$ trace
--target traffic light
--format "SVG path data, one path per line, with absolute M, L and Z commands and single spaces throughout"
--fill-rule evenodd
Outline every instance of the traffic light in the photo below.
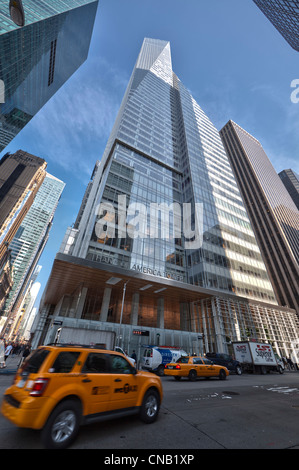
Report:
M 144 336 L 149 336 L 149 331 L 139 330 L 133 330 L 133 334 L 135 335 Z

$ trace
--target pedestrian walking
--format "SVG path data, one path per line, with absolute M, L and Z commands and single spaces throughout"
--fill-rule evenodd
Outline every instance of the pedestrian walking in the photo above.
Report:
M 294 365 L 293 362 L 290 357 L 286 359 L 288 360 L 287 361 L 289 366 L 289 370 L 293 370 L 294 369 Z
M 5 352 L 5 363 L 7 359 L 11 352 L 13 348 L 14 347 L 10 344 L 6 347 Z
M 22 355 L 22 356 L 24 359 L 28 357 L 30 355 L 31 349 L 30 345 L 26 345 L 26 346 Z
M 23 351 L 21 359 L 19 363 L 19 366 L 17 367 L 20 367 L 26 358 L 30 355 L 31 349 L 30 345 L 27 344 L 25 347 L 24 351 Z
M 137 357 L 134 349 L 133 352 L 131 355 L 132 358 L 136 361 L 137 361 Z

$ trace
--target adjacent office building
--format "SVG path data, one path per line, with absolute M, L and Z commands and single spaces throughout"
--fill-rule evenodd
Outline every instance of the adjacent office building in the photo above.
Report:
M 4 155 L 0 161 L 0 307 L 2 312 L 4 304 L 13 284 L 13 276 L 11 254 L 9 246 L 25 216 L 30 208 L 39 189 L 46 175 L 46 162 L 42 159 L 21 150 L 11 155 L 9 154 Z
M 0 82 L 2 94 L 0 101 L 0 152 L 4 149 L 8 144 L 81 65 L 87 58 L 98 2 L 98 0 L 54 0 L 50 2 L 46 0 L 28 0 L 24 1 L 25 19 L 25 27 L 19 28 L 10 19 L 8 6 L 9 2 L 5 0 L 0 2 Z
M 56 209 L 65 185 L 65 183 L 48 173 L 47 173 L 43 182 L 26 216 L 22 222 L 15 236 L 9 246 L 11 254 L 11 261 L 13 265 L 13 285 L 8 298 L 5 303 L 3 313 L 9 320 L 12 327 L 17 317 L 34 270 L 48 240 L 49 235 Z
M 188 352 L 227 351 L 232 340 L 248 338 L 273 339 L 277 350 L 284 346 L 287 355 L 291 354 L 291 344 L 298 331 L 298 319 L 294 311 L 279 307 L 236 181 L 218 131 L 173 71 L 169 42 L 145 38 L 101 161 L 96 164 L 73 227 L 68 228 L 60 250 L 55 259 L 50 277 L 42 298 L 34 336 L 35 344 L 52 341 L 59 325 L 69 325 L 80 328 L 114 329 L 120 344 L 141 354 L 141 336 L 146 335 L 148 344 L 170 344 L 184 347 Z
M 291 46 L 294 50 L 299 51 L 299 0 L 253 0 L 254 2 Z
M 21 150 L 19 150 L 13 154 L 6 154 L 0 161 L 0 261 L 6 250 L 6 249 L 15 235 L 21 223 L 28 211 L 45 177 L 47 163 L 41 158 L 30 154 Z
M 299 211 L 299 175 L 291 169 L 287 169 L 280 172 L 279 175 L 284 185 L 296 206 Z
M 229 121 L 220 132 L 221 137 L 229 157 L 244 200 L 245 204 L 268 270 L 277 299 L 280 305 L 289 306 L 295 309 L 299 315 L 299 272 L 298 268 L 299 254 L 299 213 L 292 199 L 264 151 L 260 142 L 234 122 Z
M 11 255 L 9 250 L 6 250 L 5 254 L 2 258 L 0 262 L 0 311 L 2 310 L 5 301 L 12 287 L 13 283 L 13 272 L 11 260 Z M 0 333 L 5 320 L 0 321 Z

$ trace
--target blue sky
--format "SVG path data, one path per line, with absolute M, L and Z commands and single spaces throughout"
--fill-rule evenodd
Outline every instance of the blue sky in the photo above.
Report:
M 219 130 L 231 118 L 260 141 L 277 172 L 290 167 L 299 173 L 299 103 L 291 103 L 291 82 L 299 77 L 298 63 L 299 53 L 293 50 L 251 0 L 100 0 L 88 60 L 56 94 L 8 146 L 2 154 L 22 149 L 45 159 L 48 163 L 48 171 L 65 182 L 66 186 L 57 210 L 49 241 L 39 262 L 43 267 L 38 279 L 44 289 L 55 257 L 67 227 L 74 222 L 87 184 L 96 161 L 101 158 L 144 37 L 148 37 L 170 41 L 174 71 Z

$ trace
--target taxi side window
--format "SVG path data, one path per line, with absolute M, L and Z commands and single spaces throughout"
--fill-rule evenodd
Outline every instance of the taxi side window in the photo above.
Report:
M 60 352 L 54 362 L 50 370 L 54 373 L 70 373 L 73 368 L 80 354 L 80 352 L 70 351 L 63 351 L 65 352 Z
M 211 361 L 208 359 L 204 358 L 203 360 L 204 364 L 209 365 L 213 365 L 212 361 Z
M 199 358 L 194 358 L 193 361 L 193 363 L 198 365 L 199 364 L 203 364 L 202 360 Z
M 126 374 L 134 373 L 133 372 L 133 368 L 126 359 L 120 356 L 116 355 L 112 355 L 110 356 L 111 368 L 111 373 Z
M 96 353 L 90 353 L 88 356 L 84 365 L 81 372 L 88 373 L 108 373 L 109 369 L 107 360 L 107 356 L 106 354 Z
M 189 361 L 189 357 L 184 356 L 182 357 L 181 357 L 175 362 L 180 363 L 188 363 Z

